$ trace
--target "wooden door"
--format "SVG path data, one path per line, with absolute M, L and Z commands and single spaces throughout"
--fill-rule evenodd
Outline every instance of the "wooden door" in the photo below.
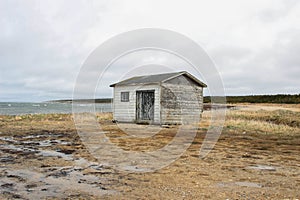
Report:
M 136 116 L 137 122 L 153 122 L 154 118 L 154 90 L 150 90 L 145 91 L 137 91 L 136 94 Z

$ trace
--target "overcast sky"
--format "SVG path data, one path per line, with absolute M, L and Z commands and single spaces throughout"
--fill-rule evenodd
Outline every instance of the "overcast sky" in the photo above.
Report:
M 93 50 L 103 42 L 117 34 L 139 28 L 162 28 L 178 32 L 187 36 L 201 45 L 215 63 L 223 80 L 227 95 L 270 94 L 285 93 L 289 94 L 300 93 L 300 1 L 296 0 L 218 0 L 203 1 L 147 0 L 104 0 L 90 1 L 70 0 L 66 1 L 60 0 L 39 1 L 27 0 L 0 0 L 0 101 L 42 101 L 46 100 L 71 98 L 76 78 L 81 66 Z M 126 76 L 122 70 L 115 70 L 112 76 L 103 79 L 102 87 L 98 97 L 111 97 L 111 89 L 108 85 L 121 79 Z M 115 67 L 125 68 L 128 61 Z M 136 69 L 140 74 L 144 71 Z

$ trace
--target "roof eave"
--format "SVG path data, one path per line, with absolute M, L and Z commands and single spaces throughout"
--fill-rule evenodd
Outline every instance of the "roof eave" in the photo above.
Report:
M 111 84 L 110 87 L 123 86 L 129 86 L 144 85 L 158 85 L 161 83 L 159 82 L 152 82 L 148 83 L 136 83 L 126 84 L 122 84 L 114 83 L 116 84 Z

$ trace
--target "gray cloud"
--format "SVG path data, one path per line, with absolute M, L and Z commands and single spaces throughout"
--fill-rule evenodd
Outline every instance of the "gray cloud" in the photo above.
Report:
M 222 76 L 228 95 L 291 93 L 300 93 L 300 59 L 298 55 L 300 50 L 299 23 L 300 3 L 296 0 L 241 1 L 235 0 L 223 1 L 193 1 L 186 3 L 179 1 L 163 1 L 147 0 L 143 1 L 135 0 L 125 3 L 119 0 L 103 1 L 66 0 L 62 1 L 35 1 L 1 0 L 0 8 L 0 101 L 38 101 L 63 98 L 71 98 L 76 77 L 84 61 L 93 50 L 104 41 L 119 33 L 138 28 L 153 27 L 170 29 L 186 35 L 201 44 L 215 62 Z M 115 64 L 105 75 L 98 87 L 98 97 L 111 97 L 111 90 L 108 85 L 132 74 L 139 75 L 145 73 L 144 69 L 139 67 L 129 73 L 126 67 L 132 64 L 132 60 L 137 59 L 128 57 Z M 153 64 L 159 59 L 170 59 L 170 58 L 153 54 L 153 58 L 149 57 L 144 63 Z M 171 65 L 180 65 L 179 69 L 185 69 L 184 63 L 174 61 Z M 170 70 L 164 67 L 163 71 Z

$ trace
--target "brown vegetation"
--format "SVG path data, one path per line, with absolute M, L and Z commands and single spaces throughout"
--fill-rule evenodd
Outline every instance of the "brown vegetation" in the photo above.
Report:
M 210 122 L 210 111 L 205 111 L 194 141 L 188 149 L 179 159 L 168 166 L 152 173 L 134 173 L 119 171 L 113 168 L 100 165 L 81 142 L 74 125 L 71 115 L 54 114 L 42 115 L 0 116 L 0 154 L 1 166 L 0 171 L 1 199 L 28 198 L 39 198 L 43 195 L 47 195 L 49 199 L 73 198 L 90 199 L 229 199 L 296 199 L 300 197 L 300 164 L 300 125 L 300 118 L 299 105 L 249 105 L 243 104 L 232 110 L 228 110 L 222 134 L 213 150 L 203 159 L 199 159 L 199 151 Z M 110 112 L 96 115 L 102 128 L 114 143 L 129 151 L 155 150 L 169 142 L 178 127 L 174 126 L 163 128 L 161 132 L 153 137 L 144 139 L 131 137 L 126 139 L 122 138 L 125 129 L 136 130 L 148 130 L 146 125 L 123 124 L 122 129 L 116 124 L 111 122 L 112 116 Z

